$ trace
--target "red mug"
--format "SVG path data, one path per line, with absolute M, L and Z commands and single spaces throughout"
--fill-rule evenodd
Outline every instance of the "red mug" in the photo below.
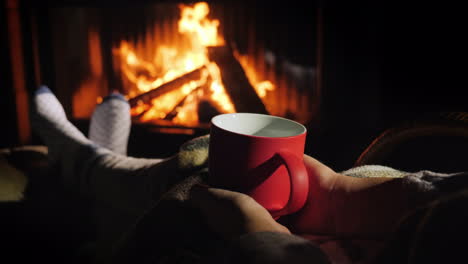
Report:
M 307 129 L 302 125 L 289 119 L 268 115 L 249 113 L 235 113 L 231 114 L 223 114 L 213 117 L 211 121 L 209 152 L 209 172 L 208 181 L 212 186 L 240 192 L 247 194 L 268 210 L 274 218 L 296 212 L 304 206 L 309 192 L 309 181 L 303 158 Z

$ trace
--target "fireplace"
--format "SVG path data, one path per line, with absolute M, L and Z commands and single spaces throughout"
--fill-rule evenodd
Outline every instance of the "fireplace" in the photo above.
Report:
M 216 90 L 228 95 L 235 111 L 264 112 L 297 120 L 309 129 L 306 151 L 338 169 L 347 169 L 377 134 L 403 120 L 431 110 L 466 111 L 465 97 L 456 73 L 453 60 L 458 60 L 460 48 L 455 45 L 463 24 L 457 22 L 462 16 L 451 11 L 442 19 L 430 12 L 419 12 L 419 8 L 393 8 L 377 3 L 350 2 L 343 8 L 334 8 L 321 1 L 310 3 L 283 3 L 259 1 L 207 1 L 206 21 L 200 24 L 217 25 L 216 42 L 197 47 L 205 52 L 204 62 L 186 63 L 185 72 L 179 72 L 179 59 L 190 53 L 186 48 L 197 46 L 187 35 L 195 34 L 179 28 L 183 6 L 194 9 L 197 2 L 158 0 L 97 0 L 49 0 L 45 1 L 7 0 L 0 5 L 0 33 L 8 41 L 0 43 L 1 88 L 0 109 L 7 117 L 2 124 L 7 136 L 0 139 L 0 146 L 34 143 L 29 126 L 28 111 L 28 93 L 40 84 L 48 84 L 63 103 L 68 116 L 85 130 L 91 112 L 96 102 L 113 90 L 121 91 L 134 104 L 132 134 L 129 150 L 155 146 L 152 142 L 139 140 L 160 138 L 161 144 L 175 146 L 194 135 L 207 133 L 210 116 L 231 110 L 229 106 L 211 98 Z M 172 92 L 185 91 L 171 102 L 162 113 L 150 108 L 165 89 Z M 132 77 L 154 84 L 140 91 Z M 180 82 L 188 88 L 174 89 L 174 83 Z M 184 123 L 181 113 L 187 113 L 192 119 Z M 216 76 L 213 62 L 217 64 L 221 77 Z M 208 81 L 202 85 L 196 83 L 202 78 Z M 132 70 L 128 76 L 126 70 Z
M 110 3 L 90 4 L 55 4 L 42 9 L 30 4 L 26 9 L 29 22 L 35 77 L 37 83 L 44 83 L 50 86 L 64 106 L 68 115 L 79 123 L 88 121 L 96 103 L 112 91 L 118 91 L 126 96 L 132 107 L 131 113 L 134 126 L 144 127 L 161 133 L 175 133 L 193 135 L 198 132 L 206 132 L 211 118 L 216 114 L 234 112 L 255 112 L 285 117 L 307 124 L 318 117 L 320 97 L 317 74 L 317 44 L 318 8 L 310 7 L 311 18 L 291 30 L 277 19 L 290 20 L 290 14 L 285 14 L 277 4 L 263 5 L 256 3 L 220 1 L 202 2 L 147 1 L 134 3 L 126 2 L 109 8 Z M 297 45 L 301 50 L 294 50 Z

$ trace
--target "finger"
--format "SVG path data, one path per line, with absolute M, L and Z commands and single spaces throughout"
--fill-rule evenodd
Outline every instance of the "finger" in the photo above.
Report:
M 312 157 L 305 154 L 304 155 L 304 163 L 307 169 L 314 172 L 319 175 L 330 173 L 331 173 L 335 172 L 329 167 Z
M 327 189 L 332 189 L 336 183 L 337 177 L 337 173 L 333 170 L 324 164 L 314 158 L 304 154 L 304 164 L 306 168 L 311 182 L 318 185 L 317 187 Z
M 215 212 L 220 209 L 226 208 L 224 207 L 229 206 L 242 203 L 239 201 L 245 200 L 247 195 L 240 193 L 222 189 L 214 188 L 206 187 L 208 186 L 195 185 L 191 190 L 190 195 L 190 199 L 193 205 L 204 211 L 208 211 Z

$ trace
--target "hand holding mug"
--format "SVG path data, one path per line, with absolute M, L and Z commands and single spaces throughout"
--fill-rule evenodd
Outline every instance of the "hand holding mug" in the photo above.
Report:
M 273 232 L 290 233 L 288 229 L 274 220 L 267 210 L 249 196 L 245 194 L 222 189 L 212 188 L 204 186 L 195 185 L 191 190 L 190 196 L 190 200 L 193 205 L 200 210 L 210 228 L 219 235 L 228 240 L 235 239 L 244 234 L 256 232 Z
M 308 175 L 303 162 L 303 156 L 305 145 L 306 129 L 303 125 L 291 120 L 275 116 L 247 113 L 235 113 L 218 115 L 212 119 L 210 136 L 209 157 L 209 184 L 214 187 L 240 192 L 248 195 L 269 211 L 273 217 L 278 218 L 282 216 L 296 212 L 304 206 L 308 195 L 309 187 Z
M 415 209 L 416 205 L 410 203 L 410 195 L 416 195 L 423 190 L 405 183 L 403 178 L 374 177 L 368 178 L 352 177 L 338 173 L 319 161 L 304 154 L 304 162 L 308 172 L 310 182 L 309 197 L 304 207 L 298 212 L 287 219 L 287 226 L 294 234 L 306 236 L 311 235 L 320 235 L 342 237 L 381 238 L 391 233 L 404 215 Z

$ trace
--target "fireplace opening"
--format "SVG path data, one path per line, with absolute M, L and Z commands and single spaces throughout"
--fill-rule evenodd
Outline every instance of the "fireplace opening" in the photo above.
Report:
M 51 67 L 44 61 L 52 59 L 52 76 L 49 83 L 62 102 L 66 102 L 68 114 L 77 120 L 88 120 L 96 104 L 112 91 L 120 91 L 130 102 L 133 125 L 147 127 L 163 133 L 193 134 L 208 129 L 210 119 L 219 113 L 254 112 L 286 117 L 305 124 L 317 117 L 320 92 L 317 85 L 316 45 L 317 9 L 311 8 L 311 19 L 295 29 L 278 26 L 278 19 L 289 19 L 289 14 L 281 16 L 279 6 L 273 4 L 269 7 L 258 4 L 205 2 L 179 3 L 162 1 L 120 6 L 112 8 L 64 6 L 47 9 L 48 21 L 43 21 L 42 30 L 36 32 L 39 54 L 48 54 L 52 56 L 38 58 L 40 67 Z M 300 62 L 294 61 L 288 53 L 297 44 L 288 42 L 297 39 L 301 39 L 301 46 L 307 47 Z
M 268 91 L 272 91 L 274 87 L 270 81 L 257 81 L 257 75 L 254 69 L 249 71 L 251 77 L 247 80 L 248 58 L 244 58 L 233 51 L 218 32 L 219 20 L 208 18 L 210 10 L 208 3 L 204 2 L 199 2 L 192 5 L 179 4 L 179 17 L 175 24 L 173 18 L 165 18 L 155 22 L 146 29 L 144 37 L 133 41 L 121 40 L 113 50 L 114 72 L 118 72 L 123 85 L 123 91 L 129 97 L 129 101 L 132 108 L 132 114 L 137 122 L 149 122 L 160 125 L 173 125 L 193 127 L 206 125 L 212 115 L 219 113 L 230 113 L 238 111 L 268 113 L 261 97 L 265 98 Z M 167 32 L 159 40 L 155 40 L 160 32 Z M 170 8 L 165 7 L 165 11 L 175 12 Z

